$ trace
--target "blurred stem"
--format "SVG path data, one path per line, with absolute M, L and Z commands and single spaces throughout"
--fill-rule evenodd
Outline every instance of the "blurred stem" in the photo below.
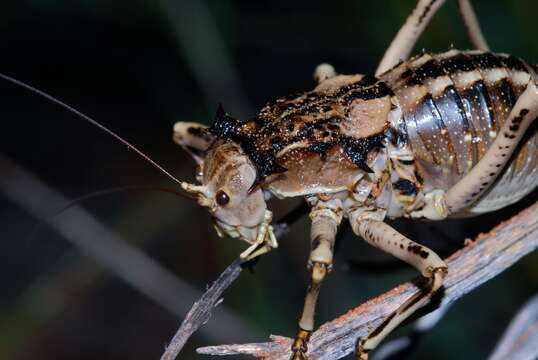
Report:
M 94 264 L 73 251 L 71 252 L 51 270 L 35 279 L 23 292 L 16 301 L 16 308 L 9 309 L 6 314 L 2 314 L 2 320 L 0 324 L 0 332 L 4 334 L 10 334 L 10 336 L 0 338 L 0 350 L 3 358 L 13 359 L 18 358 L 19 353 L 24 350 L 28 341 L 33 338 L 38 331 L 42 329 L 43 325 L 60 315 L 74 299 L 79 297 L 101 278 L 102 273 Z
M 204 0 L 159 0 L 163 16 L 168 22 L 172 30 L 182 54 L 205 95 L 209 109 L 216 108 L 218 103 L 223 103 L 228 111 L 238 117 L 253 116 L 253 109 L 240 83 L 239 73 L 235 66 L 230 53 Z
M 201 296 L 201 292 L 192 287 L 161 266 L 142 252 L 128 243 L 101 223 L 79 206 L 75 206 L 62 216 L 62 221 L 50 225 L 80 251 L 97 262 L 141 293 L 177 316 L 182 317 L 186 314 L 194 301 Z M 37 218 L 42 218 L 61 207 L 68 202 L 64 197 L 50 189 L 31 174 L 17 165 L 6 157 L 0 154 L 0 168 L 2 172 L 0 179 L 0 192 L 9 199 Z M 257 331 L 253 329 L 237 315 L 221 306 L 215 315 L 217 319 L 203 329 L 204 334 L 213 339 L 232 339 L 241 334 L 254 337 Z M 65 283 L 66 278 L 73 281 L 69 274 L 65 274 L 60 271 L 57 276 L 52 277 L 49 286 L 40 290 L 51 291 Z M 75 279 L 74 283 L 80 288 L 85 286 L 86 281 L 79 283 Z M 227 331 L 230 327 L 234 327 L 234 335 Z M 34 291 L 29 290 L 29 295 Z
M 534 359 L 538 358 L 538 295 L 534 295 L 518 312 L 501 338 L 489 360 L 500 360 L 504 359 L 519 360 Z

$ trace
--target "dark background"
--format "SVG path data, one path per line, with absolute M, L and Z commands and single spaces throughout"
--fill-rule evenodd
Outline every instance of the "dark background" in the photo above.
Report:
M 412 0 L 360 1 L 193 1 L 23 0 L 0 3 L 0 72 L 13 76 L 55 96 L 96 119 L 136 145 L 179 178 L 192 180 L 193 163 L 171 140 L 173 123 L 181 119 L 209 123 L 220 101 L 231 114 L 245 119 L 274 97 L 313 88 L 312 72 L 319 62 L 330 62 L 341 73 L 373 73 L 381 56 L 414 4 Z M 50 226 L 44 226 L 31 236 L 36 223 L 55 213 L 62 206 L 46 201 L 15 178 L 23 192 L 15 193 L 3 186 L 0 198 L 0 359 L 156 359 L 182 320 L 110 272 L 96 258 L 86 256 Z M 101 189 L 130 184 L 153 184 L 170 188 L 177 186 L 120 144 L 77 117 L 39 97 L 0 80 L 0 152 L 38 178 L 45 185 L 70 199 Z M 206 210 L 173 195 L 149 192 L 128 192 L 94 198 L 78 204 L 132 245 L 139 248 L 191 287 L 203 291 L 245 246 L 237 241 L 216 238 Z M 224 305 L 253 330 L 246 331 L 218 322 L 218 314 L 207 326 L 215 331 L 202 331 L 191 339 L 181 359 L 199 358 L 194 348 L 212 343 L 262 341 L 271 333 L 291 336 L 295 331 L 307 277 L 304 267 L 309 248 L 307 220 L 303 218 L 282 241 L 279 249 L 261 259 L 253 274 L 245 272 L 226 294 Z M 538 277 L 537 254 L 533 254 L 456 303 L 441 323 L 429 333 L 411 359 L 479 359 L 487 357 L 514 313 L 536 289 Z M 335 271 L 322 288 L 317 322 L 325 322 L 416 274 L 409 266 L 392 272 L 348 271 L 348 261 L 392 263 L 391 259 L 348 234 L 340 242 Z M 492 50 L 518 55 L 532 63 L 538 63 L 538 2 L 531 0 L 497 1 L 473 1 Z M 466 222 L 419 223 L 399 222 L 397 228 L 446 256 L 462 245 L 463 239 L 487 230 L 516 212 L 523 204 Z M 442 51 L 450 47 L 469 48 L 454 1 L 448 1 L 418 44 L 417 50 Z M 39 217 L 17 204 L 17 198 L 31 198 L 38 208 Z M 292 205 L 272 204 L 280 215 Z M 68 220 L 68 211 L 57 217 L 55 224 Z M 8 178 L 9 170 L 0 165 L 0 177 Z M 143 268 L 133 268 L 134 277 L 145 274 Z M 114 249 L 101 249 L 104 254 L 115 256 Z M 195 301 L 184 292 L 187 304 Z M 536 199 L 536 191 L 525 203 Z

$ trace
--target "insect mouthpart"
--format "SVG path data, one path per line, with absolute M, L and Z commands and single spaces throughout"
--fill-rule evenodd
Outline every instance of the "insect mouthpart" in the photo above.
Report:
M 258 189 L 252 193 L 247 193 L 246 188 L 239 192 L 233 192 L 226 188 L 215 188 L 209 184 L 197 185 L 184 182 L 180 186 L 185 190 L 196 195 L 198 203 L 202 206 L 207 207 L 212 215 L 214 227 L 220 237 L 226 236 L 243 240 L 251 245 L 241 254 L 241 258 L 249 260 L 268 252 L 278 246 L 271 223 L 272 219 L 272 212 L 266 206 L 262 190 Z
M 185 182 L 181 182 L 181 188 L 184 190 L 197 196 L 197 201 L 201 206 L 208 207 L 213 214 L 217 209 L 217 204 L 210 198 L 207 187 L 202 185 L 196 185 Z
M 256 226 L 250 227 L 239 225 L 236 226 L 230 225 L 221 221 L 216 217 L 213 218 L 213 225 L 219 237 L 223 237 L 226 235 L 233 238 L 238 238 L 250 244 L 250 246 L 239 256 L 243 259 L 250 260 L 268 252 L 274 248 L 279 247 L 274 232 L 273 225 L 270 225 L 272 218 L 272 212 L 268 210 L 265 210 L 262 223 Z

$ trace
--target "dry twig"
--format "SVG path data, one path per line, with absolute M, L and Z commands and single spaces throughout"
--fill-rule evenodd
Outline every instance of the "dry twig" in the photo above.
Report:
M 442 305 L 450 304 L 506 269 L 524 256 L 538 247 L 538 202 L 504 223 L 502 223 L 486 234 L 482 234 L 473 242 L 447 259 L 449 273 L 445 281 L 444 293 L 440 301 Z M 366 335 L 369 330 L 378 324 L 408 298 L 419 290 L 413 282 L 407 282 L 378 297 L 367 302 L 339 317 L 321 326 L 312 336 L 309 346 L 310 359 L 338 359 L 352 353 L 357 337 Z M 247 354 L 270 360 L 288 359 L 291 339 L 279 336 L 271 336 L 273 342 L 232 345 L 213 346 L 197 349 L 200 354 L 224 355 Z
M 219 303 L 220 298 L 225 290 L 232 284 L 241 272 L 244 261 L 239 258 L 229 265 L 225 270 L 213 284 L 193 306 L 180 326 L 160 360 L 171 360 L 175 359 L 191 335 L 209 320 L 212 311 Z M 278 239 L 289 231 L 289 227 L 305 213 L 306 209 L 305 203 L 301 203 L 301 205 L 291 211 L 280 220 L 275 226 L 275 235 Z
M 219 300 L 222 294 L 241 273 L 243 260 L 237 259 L 230 265 L 226 269 L 213 284 L 193 306 L 187 315 L 162 356 L 160 360 L 174 360 L 181 350 L 186 342 L 195 331 L 209 320 L 213 308 L 219 304 Z

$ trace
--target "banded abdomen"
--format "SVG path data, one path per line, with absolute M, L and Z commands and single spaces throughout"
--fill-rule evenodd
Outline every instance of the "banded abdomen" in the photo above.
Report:
M 531 78 L 536 79 L 536 73 L 524 62 L 512 56 L 474 51 L 451 51 L 434 55 L 425 54 L 402 63 L 380 77 L 392 88 L 401 106 L 407 140 L 414 154 L 417 170 L 423 181 L 425 192 L 435 189 L 448 189 L 464 176 L 483 156 L 496 137 L 514 105 Z M 538 136 L 537 125 L 533 124 L 501 176 L 485 195 L 469 210 L 473 212 L 486 212 L 505 206 L 518 200 L 538 185 Z

